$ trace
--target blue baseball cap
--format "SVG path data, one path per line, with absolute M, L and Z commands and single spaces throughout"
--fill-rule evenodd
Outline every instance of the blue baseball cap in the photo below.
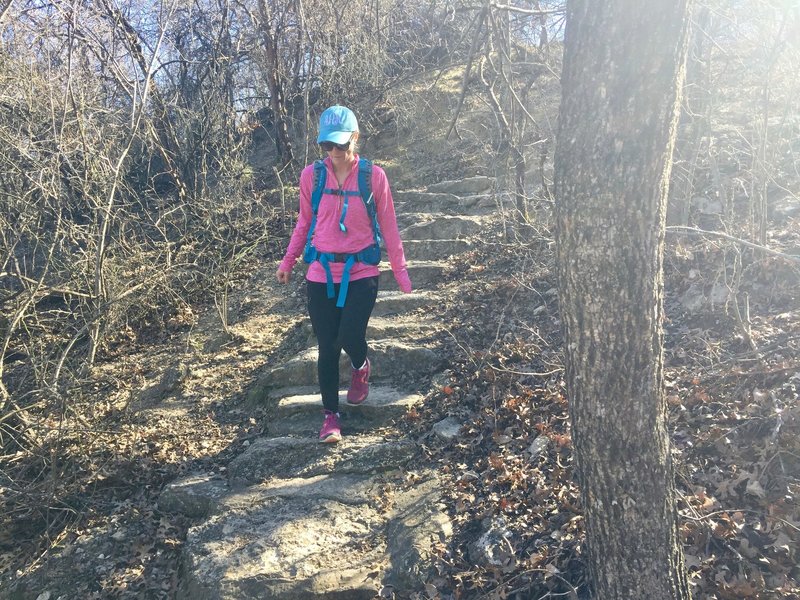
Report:
M 349 109 L 343 106 L 335 105 L 326 109 L 322 114 L 320 118 L 320 122 L 319 133 L 317 143 L 328 141 L 338 144 L 344 144 L 349 141 L 353 132 L 359 130 L 357 120 L 355 114 Z

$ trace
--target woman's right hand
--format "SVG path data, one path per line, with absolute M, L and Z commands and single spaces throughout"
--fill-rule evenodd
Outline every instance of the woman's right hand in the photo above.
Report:
M 284 271 L 279 268 L 276 273 L 277 279 L 279 283 L 284 284 L 288 284 L 290 280 L 291 276 L 291 271 Z

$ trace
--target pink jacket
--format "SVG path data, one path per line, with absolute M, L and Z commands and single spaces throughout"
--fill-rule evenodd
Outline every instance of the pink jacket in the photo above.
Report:
M 319 207 L 312 243 L 318 251 L 354 254 L 374 244 L 372 223 L 360 195 L 349 196 L 348 207 L 344 222 L 347 232 L 341 232 L 339 225 L 342 209 L 343 197 L 330 194 L 323 194 Z M 385 172 L 379 166 L 373 166 L 372 177 L 372 187 L 376 202 L 378 223 L 394 276 L 403 292 L 411 292 L 411 286 L 402 245 L 398 229 L 392 196 Z M 313 165 L 308 165 L 302 172 L 300 178 L 300 207 L 298 220 L 287 249 L 279 267 L 279 271 L 290 272 L 298 258 L 302 256 L 312 219 L 311 196 L 313 184 Z M 379 267 L 358 262 L 351 267 L 351 281 L 379 275 Z M 316 260 L 309 267 L 305 277 L 311 282 L 326 283 L 326 274 L 321 264 Z M 343 190 L 358 191 L 358 158 L 356 154 L 352 170 L 342 185 Z M 326 158 L 324 162 L 327 168 L 326 189 L 337 187 L 337 182 L 330 159 Z M 344 268 L 344 263 L 329 263 L 334 282 L 340 283 Z

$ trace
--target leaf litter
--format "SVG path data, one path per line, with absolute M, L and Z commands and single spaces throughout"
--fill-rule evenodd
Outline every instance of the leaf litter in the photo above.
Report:
M 427 460 L 445 478 L 444 500 L 455 528 L 451 544 L 437 543 L 438 573 L 413 599 L 588 598 L 580 493 L 573 479 L 573 456 L 560 351 L 561 335 L 549 237 L 532 232 L 522 243 L 488 243 L 452 265 L 448 278 L 453 298 L 441 308 L 447 328 L 438 339 L 454 360 L 422 404 L 410 410 L 398 426 L 420 443 Z M 48 504 L 32 495 L 30 506 L 48 505 L 50 513 L 14 512 L 11 540 L 0 538 L 0 570 L 38 595 L 51 593 L 47 585 L 69 586 L 81 598 L 173 598 L 177 589 L 180 555 L 189 521 L 159 512 L 156 498 L 165 483 L 195 468 L 224 474 L 226 463 L 261 433 L 262 415 L 242 401 L 265 356 L 291 356 L 305 341 L 296 316 L 302 314 L 302 295 L 252 297 L 257 285 L 245 286 L 247 307 L 263 305 L 264 334 L 257 341 L 244 332 L 215 354 L 203 353 L 201 342 L 186 343 L 187 332 L 201 330 L 195 322 L 183 324 L 161 340 L 138 341 L 134 336 L 117 351 L 123 359 L 101 367 L 96 396 L 79 409 L 98 415 L 106 428 L 56 437 L 59 461 L 38 465 L 42 474 L 60 468 L 61 488 Z M 689 312 L 679 301 L 688 284 L 725 258 L 716 247 L 698 242 L 691 248 L 673 246 L 667 258 L 665 376 L 679 498 L 680 532 L 695 598 L 800 599 L 798 543 L 800 532 L 800 408 L 797 403 L 800 332 L 796 277 L 778 276 L 771 268 L 748 284 L 750 318 L 745 329 L 727 305 Z M 181 374 L 141 411 L 131 410 L 130 397 L 169 364 Z M 433 425 L 450 416 L 462 424 L 458 436 L 446 439 L 431 434 Z M 14 463 L 12 457 L 3 472 L 30 477 L 37 465 Z M 378 597 L 392 598 L 392 590 L 383 589 Z M 484 238 L 503 239 L 496 230 Z M 36 492 L 46 493 L 46 477 Z
M 447 478 L 447 503 L 456 534 L 451 546 L 440 549 L 439 580 L 417 598 L 449 600 L 475 599 L 589 598 L 583 548 L 585 537 L 578 489 L 573 479 L 573 462 L 566 392 L 559 352 L 561 337 L 552 272 L 552 252 L 545 240 L 534 237 L 525 247 L 496 244 L 477 250 L 464 262 L 485 265 L 479 276 L 465 264 L 453 274 L 454 294 L 444 321 L 451 325 L 444 340 L 457 358 L 440 388 L 432 392 L 406 425 Z M 736 292 L 748 295 L 750 315 L 747 334 L 730 306 L 706 306 L 700 311 L 689 311 L 678 301 L 690 269 L 705 273 L 725 256 L 699 241 L 688 252 L 685 246 L 671 248 L 667 263 L 665 381 L 677 478 L 681 537 L 694 598 L 720 599 L 800 599 L 800 504 L 800 407 L 797 400 L 800 383 L 800 313 L 795 307 L 800 277 L 775 279 L 771 268 Z M 463 424 L 459 436 L 446 444 L 428 436 L 429 423 L 455 415 Z

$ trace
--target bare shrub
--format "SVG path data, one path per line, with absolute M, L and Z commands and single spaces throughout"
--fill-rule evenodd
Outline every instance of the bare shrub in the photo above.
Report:
M 217 300 L 224 330 L 226 326 L 226 291 L 238 274 L 242 259 L 263 242 L 272 210 L 252 187 L 252 172 L 246 160 L 247 141 L 237 128 L 229 21 L 210 21 L 195 31 L 191 44 L 184 40 L 187 13 L 175 2 L 161 13 L 125 12 L 102 0 L 96 3 L 11 8 L 0 54 L 0 269 L 0 438 L 4 516 L 41 528 L 60 527 L 73 511 L 69 500 L 84 484 L 81 465 L 97 450 L 88 436 L 115 407 L 90 404 L 94 364 L 114 346 L 146 330 L 161 331 L 172 315 L 209 294 Z M 199 34 L 211 28 L 220 38 L 211 44 Z

